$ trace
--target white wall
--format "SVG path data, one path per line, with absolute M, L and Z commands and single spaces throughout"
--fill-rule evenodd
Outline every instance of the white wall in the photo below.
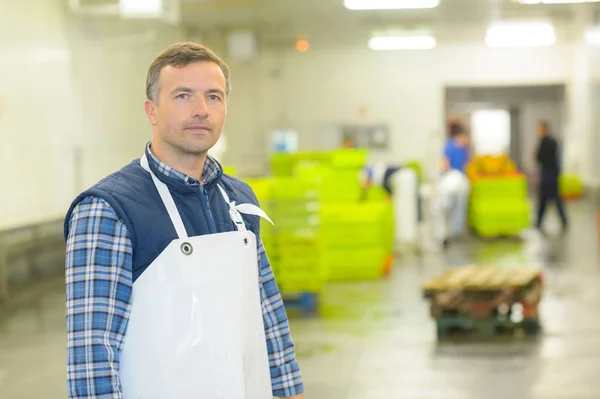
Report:
M 243 147 L 233 150 L 243 159 L 244 153 L 256 161 L 250 165 L 239 165 L 242 172 L 244 167 L 257 168 L 267 154 L 269 133 L 277 127 L 292 127 L 301 133 L 301 142 L 311 142 L 310 136 L 318 132 L 318 126 L 335 123 L 376 122 L 388 123 L 392 132 L 392 151 L 378 156 L 391 162 L 417 158 L 421 159 L 431 152 L 431 136 L 444 134 L 444 85 L 457 85 L 548 84 L 569 82 L 572 74 L 572 49 L 567 46 L 557 46 L 549 49 L 505 50 L 491 50 L 479 45 L 445 46 L 432 51 L 420 52 L 373 52 L 364 48 L 316 50 L 304 53 L 263 51 L 263 60 L 252 67 L 232 65 L 234 84 L 235 107 L 244 107 L 246 112 L 233 108 L 228 124 L 231 135 L 243 135 L 261 143 L 262 149 L 252 145 L 247 150 Z M 357 110 L 362 106 L 368 108 L 368 116 L 361 116 Z M 259 116 L 249 114 L 255 111 Z
M 71 199 L 78 192 L 141 154 L 145 142 L 150 139 L 150 130 L 143 111 L 145 75 L 153 56 L 168 45 L 186 37 L 178 29 L 155 25 L 156 35 L 148 41 L 144 36 L 122 37 L 117 32 L 146 32 L 123 28 L 117 21 L 100 28 L 65 19 L 60 0 L 34 0 L 23 2 L 0 0 L 0 71 L 0 157 L 10 172 L 0 176 L 0 228 L 62 216 Z M 374 53 L 364 47 L 312 50 L 305 54 L 264 49 L 258 62 L 246 64 L 231 62 L 233 90 L 226 130 L 229 150 L 223 162 L 236 165 L 242 174 L 264 172 L 268 164 L 269 134 L 277 127 L 291 127 L 300 132 L 303 146 L 313 142 L 320 126 L 336 123 L 388 123 L 392 132 L 392 151 L 377 157 L 393 161 L 431 157 L 437 150 L 444 128 L 444 86 L 570 83 L 576 82 L 571 109 L 582 99 L 583 82 L 589 83 L 589 76 L 575 68 L 573 47 L 563 46 L 532 50 L 490 50 L 480 45 L 454 45 L 426 52 L 404 52 Z M 81 151 L 82 166 L 77 169 L 74 160 L 77 148 Z M 224 47 L 206 42 L 223 56 Z M 360 106 L 369 110 L 365 116 L 358 112 Z M 57 50 L 39 54 L 38 49 Z
M 554 137 L 562 144 L 564 136 L 569 133 L 564 130 L 567 128 L 564 123 L 564 108 L 565 104 L 559 102 L 545 101 L 538 101 L 524 103 L 521 109 L 520 123 L 521 141 L 521 154 L 524 171 L 531 172 L 537 169 L 537 163 L 532 155 L 539 143 L 539 139 L 536 133 L 536 123 L 541 120 L 547 121 L 550 125 Z
M 590 85 L 591 89 L 590 102 L 590 112 L 592 116 L 590 127 L 587 155 L 591 160 L 589 164 L 589 180 L 596 187 L 600 187 L 600 156 L 598 156 L 598 149 L 600 149 L 600 60 L 600 47 L 590 47 L 589 50 L 590 51 L 589 62 L 591 73 Z
M 0 0 L 0 128 L 0 157 L 4 169 L 0 176 L 0 228 L 33 222 L 58 215 L 63 212 L 64 204 L 71 192 L 72 170 L 63 146 L 74 133 L 74 125 L 71 111 L 73 86 L 70 81 L 69 51 L 64 29 L 64 22 L 58 0 L 32 0 L 27 2 Z
M 152 135 L 143 110 L 146 72 L 155 54 L 168 45 L 183 38 L 181 31 L 164 26 L 154 25 L 156 36 L 144 39 L 129 40 L 118 34 L 123 25 L 116 20 L 101 29 L 84 21 L 77 22 L 66 15 L 63 0 L 36 0 L 20 1 L 0 0 L 0 154 L 5 170 L 0 176 L 0 229 L 64 217 L 67 208 L 77 193 L 141 154 L 145 143 Z M 78 149 L 82 160 L 79 166 L 74 162 Z M 107 41 L 109 33 L 113 38 Z
M 492 87 L 466 88 L 451 88 L 448 92 L 446 98 L 447 111 L 449 115 L 460 114 L 458 115 L 470 114 L 473 110 L 494 108 L 518 110 L 518 127 L 513 138 L 517 140 L 518 154 L 517 164 L 526 172 L 533 172 L 538 167 L 532 154 L 538 144 L 538 138 L 536 134 L 536 123 L 540 120 L 548 121 L 556 138 L 561 142 L 565 128 L 564 123 L 566 119 L 566 106 L 563 87 L 555 85 L 547 86 L 528 86 Z
M 92 185 L 102 178 L 142 155 L 145 143 L 150 140 L 152 131 L 145 114 L 143 105 L 145 98 L 145 82 L 148 69 L 154 57 L 165 48 L 174 42 L 182 40 L 183 36 L 178 30 L 164 27 L 154 30 L 117 34 L 83 33 L 82 27 L 75 25 L 71 31 L 71 46 L 74 56 L 74 71 L 73 78 L 76 82 L 78 105 L 76 114 L 79 139 L 71 145 L 72 151 L 80 151 L 82 160 L 78 191 L 82 190 Z M 113 30 L 118 31 L 120 25 L 115 22 Z

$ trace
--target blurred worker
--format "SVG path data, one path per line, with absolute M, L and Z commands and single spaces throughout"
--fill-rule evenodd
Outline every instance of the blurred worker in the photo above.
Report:
M 470 141 L 466 130 L 460 123 L 452 122 L 449 127 L 449 138 L 446 143 L 444 150 L 443 165 L 443 171 L 453 170 L 457 170 L 464 173 L 466 166 L 470 160 L 470 149 L 469 145 Z
M 563 204 L 559 191 L 559 184 L 558 182 L 560 171 L 558 152 L 558 145 L 556 141 L 550 134 L 549 124 L 543 121 L 539 121 L 536 127 L 537 133 L 540 139 L 536 154 L 536 160 L 540 167 L 539 190 L 539 200 L 536 227 L 541 230 L 546 207 L 548 201 L 555 201 L 558 212 L 562 222 L 563 230 L 566 230 L 568 223 Z
M 346 137 L 343 139 L 342 148 L 350 149 L 357 148 L 356 143 L 352 138 Z
M 364 167 L 360 173 L 360 179 L 363 189 L 373 186 L 383 188 L 392 199 L 394 211 L 395 240 L 396 246 L 406 243 L 415 243 L 417 236 L 417 229 L 420 218 L 419 184 L 417 174 L 412 168 L 380 162 Z
M 258 208 L 256 197 L 248 185 L 223 173 L 221 165 L 207 153 L 219 139 L 226 117 L 229 101 L 229 68 L 211 51 L 195 43 L 181 43 L 169 47 L 153 61 L 147 76 L 145 111 L 153 128 L 152 140 L 145 148 L 141 157 L 79 195 L 70 208 L 65 221 L 65 235 L 67 244 L 66 285 L 68 344 L 68 389 L 70 398 L 201 398 L 205 399 L 228 398 L 265 399 L 275 397 L 303 398 L 303 386 L 282 300 L 259 235 L 259 216 L 269 218 Z
M 467 177 L 465 173 L 465 168 L 470 159 L 469 137 L 464 127 L 458 123 L 452 123 L 449 127 L 449 138 L 444 149 L 444 154 L 442 160 L 442 174 L 439 182 L 438 191 L 440 195 L 442 211 L 443 215 L 450 214 L 450 227 L 448 232 L 443 233 L 446 243 L 451 239 L 457 238 L 465 232 L 467 216 L 468 203 L 468 199 L 470 191 L 470 185 Z

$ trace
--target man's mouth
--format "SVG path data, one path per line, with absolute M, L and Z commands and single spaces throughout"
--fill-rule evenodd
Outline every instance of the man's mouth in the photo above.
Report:
M 210 132 L 211 130 L 212 129 L 208 126 L 204 125 L 193 125 L 186 127 L 186 130 L 189 130 L 193 132 Z

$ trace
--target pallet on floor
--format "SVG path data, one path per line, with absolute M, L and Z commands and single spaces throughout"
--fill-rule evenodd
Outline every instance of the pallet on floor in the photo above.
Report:
M 437 321 L 439 338 L 446 336 L 450 330 L 467 330 L 478 335 L 492 335 L 498 332 L 524 326 L 526 331 L 536 331 L 540 328 L 532 328 L 533 324 L 538 325 L 538 305 L 541 299 L 543 288 L 542 274 L 539 270 L 531 268 L 509 268 L 468 266 L 460 268 L 451 268 L 439 276 L 423 284 L 423 296 L 430 301 L 430 316 Z
M 319 294 L 312 292 L 303 292 L 293 293 L 283 292 L 282 296 L 286 310 L 287 311 L 292 311 L 296 310 L 300 312 L 303 316 L 309 316 L 314 315 L 318 313 L 319 299 Z
M 456 338 L 495 338 L 521 336 L 536 336 L 540 331 L 541 327 L 538 319 L 530 319 L 514 322 L 507 318 L 496 318 L 480 319 L 465 317 L 443 317 L 436 320 L 436 331 L 438 339 L 442 340 Z

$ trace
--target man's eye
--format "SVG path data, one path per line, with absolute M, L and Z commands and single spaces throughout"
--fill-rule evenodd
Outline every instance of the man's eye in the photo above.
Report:
M 189 94 L 185 93 L 183 93 L 179 95 L 175 98 L 181 99 L 185 99 L 189 97 Z
M 219 95 L 216 95 L 212 94 L 214 95 L 209 95 L 209 100 L 214 101 L 221 101 L 221 99 Z

